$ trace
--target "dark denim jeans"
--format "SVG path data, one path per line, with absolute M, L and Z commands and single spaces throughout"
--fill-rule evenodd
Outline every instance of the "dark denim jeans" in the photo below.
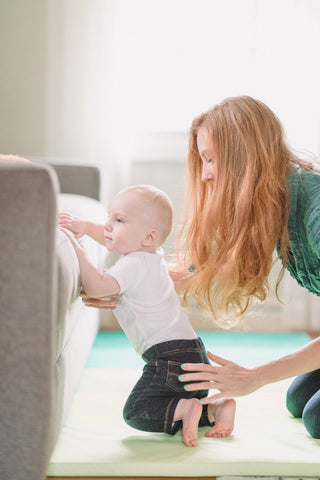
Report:
M 178 376 L 182 374 L 181 363 L 209 363 L 205 348 L 202 341 L 198 338 L 193 340 L 176 340 L 160 343 L 148 349 L 142 356 L 146 363 L 141 377 L 136 384 L 126 402 L 123 412 L 124 419 L 128 425 L 139 430 L 154 432 L 163 432 L 173 435 L 182 427 L 182 421 L 173 422 L 175 409 L 180 399 L 201 398 L 207 396 L 208 390 L 189 392 L 183 388 L 183 384 L 178 380 Z M 214 425 L 208 420 L 207 405 L 204 405 L 202 415 L 198 426 Z
M 320 368 L 311 372 L 296 377 L 288 390 L 286 402 L 288 410 L 294 417 L 298 418 L 302 417 L 305 427 L 310 435 L 314 438 L 320 438 Z

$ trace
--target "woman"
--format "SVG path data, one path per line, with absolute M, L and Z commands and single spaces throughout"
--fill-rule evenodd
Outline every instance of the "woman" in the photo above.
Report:
M 194 274 L 180 278 L 180 285 L 185 297 L 193 296 L 202 307 L 207 308 L 218 322 L 227 326 L 240 320 L 254 300 L 264 301 L 269 289 L 268 278 L 273 262 L 273 253 L 275 249 L 282 261 L 283 267 L 277 283 L 277 288 L 286 267 L 299 284 L 315 294 L 320 296 L 320 174 L 314 171 L 312 165 L 298 158 L 286 145 L 280 121 L 266 105 L 249 97 L 244 96 L 227 99 L 194 120 L 191 128 L 188 161 L 188 184 L 185 222 L 183 231 L 185 235 L 183 264 L 193 264 Z M 183 368 L 194 372 L 182 376 L 189 390 L 215 388 L 219 393 L 203 400 L 203 404 L 222 397 L 246 395 L 266 384 L 297 375 L 287 394 L 287 407 L 293 416 L 302 417 L 307 431 L 315 438 L 320 438 L 320 339 L 318 338 L 299 350 L 280 359 L 252 369 L 247 369 L 214 355 L 208 355 L 219 366 L 186 364 Z M 188 385 L 191 380 L 201 382 Z
M 261 102 L 246 96 L 227 99 L 194 120 L 191 127 L 188 160 L 188 183 L 183 233 L 183 248 L 182 269 L 171 273 L 177 289 L 183 293 L 186 301 L 190 295 L 203 307 L 209 310 L 216 321 L 228 327 L 241 320 L 253 301 L 264 301 L 269 289 L 268 280 L 275 249 L 282 261 L 283 267 L 277 283 L 277 288 L 286 267 L 298 283 L 316 295 L 320 295 L 320 176 L 310 164 L 298 158 L 286 145 L 280 122 L 270 109 Z M 219 398 L 246 395 L 266 384 L 298 375 L 287 393 L 287 406 L 293 416 L 302 417 L 307 430 L 314 438 L 320 438 L 320 338 L 291 354 L 251 370 L 209 353 L 209 358 L 218 365 L 192 364 L 182 365 L 186 373 L 182 379 L 188 390 L 216 389 L 220 392 L 203 400 L 203 404 Z M 108 304 L 97 305 L 93 300 L 92 305 L 109 308 Z M 192 265 L 190 274 L 184 266 Z

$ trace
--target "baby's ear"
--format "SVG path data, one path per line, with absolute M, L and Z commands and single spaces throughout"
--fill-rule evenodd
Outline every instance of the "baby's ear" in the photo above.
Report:
M 158 230 L 154 229 L 150 231 L 149 231 L 145 238 L 145 239 L 142 244 L 144 246 L 151 246 L 153 245 L 157 242 L 159 234 Z

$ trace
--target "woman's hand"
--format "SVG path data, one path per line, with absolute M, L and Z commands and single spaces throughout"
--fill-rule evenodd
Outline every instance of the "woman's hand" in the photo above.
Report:
M 67 213 L 63 212 L 59 212 L 58 214 L 57 221 L 57 225 L 61 228 L 70 230 L 74 235 L 76 239 L 78 239 L 85 235 L 87 232 L 87 222 L 82 220 Z
M 202 404 L 207 404 L 214 400 L 225 397 L 243 396 L 253 392 L 262 386 L 258 382 L 255 369 L 247 369 L 235 363 L 208 352 L 209 358 L 218 365 L 198 364 L 184 364 L 181 368 L 186 372 L 190 371 L 195 373 L 186 373 L 179 377 L 179 380 L 187 384 L 184 387 L 187 391 L 211 389 L 218 390 L 218 392 L 209 397 L 203 398 L 201 401 Z M 196 383 L 188 384 L 191 381 Z
M 86 306 L 93 307 L 106 310 L 114 310 L 119 303 L 120 303 L 120 298 L 122 298 L 118 295 L 111 295 L 111 296 L 95 298 L 96 297 L 90 297 L 86 294 L 84 290 L 81 290 L 80 295 L 82 299 Z
M 174 284 L 175 290 L 179 293 L 182 289 L 182 288 L 190 277 L 190 272 L 187 270 L 183 270 L 176 265 L 172 264 L 168 264 L 168 271 L 171 278 Z

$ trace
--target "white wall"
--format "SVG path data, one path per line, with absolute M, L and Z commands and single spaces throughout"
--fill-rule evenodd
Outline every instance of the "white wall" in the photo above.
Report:
M 102 172 L 102 196 L 105 203 L 120 188 L 126 177 L 127 159 L 116 142 L 117 126 L 113 120 L 113 85 L 116 80 L 112 74 L 114 58 L 113 31 L 115 0 L 12 0 L 0 2 L 0 56 L 1 64 L 0 87 L 0 149 L 2 153 L 11 153 L 36 159 L 45 157 L 51 161 L 89 163 L 99 166 Z
M 9 1 L 1 1 L 0 10 L 0 59 L 1 63 L 0 86 L 0 149 L 2 153 L 20 153 L 24 155 L 45 154 L 45 121 L 46 69 L 46 2 L 42 0 L 11 0 Z

